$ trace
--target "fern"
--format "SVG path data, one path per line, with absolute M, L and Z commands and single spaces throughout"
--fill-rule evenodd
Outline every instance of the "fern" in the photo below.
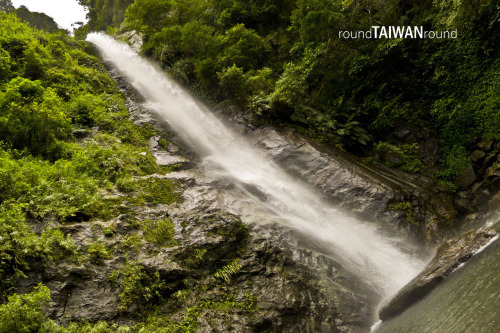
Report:
M 226 283 L 229 283 L 232 275 L 234 275 L 238 273 L 242 267 L 241 265 L 236 262 L 239 260 L 234 260 L 234 261 L 218 270 L 215 274 L 214 272 L 214 277 L 223 279 Z

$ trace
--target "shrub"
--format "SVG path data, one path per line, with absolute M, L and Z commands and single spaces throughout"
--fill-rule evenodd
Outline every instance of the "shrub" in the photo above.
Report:
M 67 138 L 69 134 L 70 124 L 69 118 L 65 115 L 62 101 L 51 88 L 44 88 L 40 81 L 32 81 L 28 79 L 17 77 L 9 82 L 6 86 L 5 92 L 0 92 L 0 140 L 4 140 L 13 146 L 13 148 L 22 149 L 27 148 L 32 154 L 55 158 L 59 157 L 61 153 L 61 148 L 58 141 Z
M 51 320 L 47 316 L 42 310 L 43 306 L 50 300 L 50 291 L 47 287 L 40 283 L 31 293 L 25 295 L 15 294 L 8 297 L 7 303 L 0 305 L 0 332 L 7 332 L 26 333 L 37 332 L 44 333 L 61 332 L 56 324 Z
M 95 264 L 99 264 L 101 263 L 103 259 L 110 259 L 112 256 L 112 250 L 107 247 L 102 241 L 97 240 L 93 242 L 86 248 L 86 251 L 89 256 L 90 261 Z
M 158 271 L 151 273 L 147 272 L 141 265 L 136 262 L 129 262 L 121 268 L 120 273 L 121 278 L 120 283 L 121 292 L 119 297 L 121 303 L 120 308 L 124 310 L 134 303 L 143 308 L 148 304 L 157 302 L 161 300 L 166 287 L 165 283 L 160 277 Z
M 143 223 L 144 236 L 145 240 L 159 246 L 165 247 L 166 246 L 173 246 L 178 244 L 173 238 L 174 232 L 174 226 L 172 222 L 167 218 L 160 220 L 145 220 Z

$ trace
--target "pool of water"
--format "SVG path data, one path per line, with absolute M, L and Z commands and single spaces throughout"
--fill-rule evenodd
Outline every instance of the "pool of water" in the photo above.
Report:
M 425 333 L 454 333 L 465 332 L 469 333 L 486 332 L 500 332 L 500 240 L 497 240 L 483 251 L 475 256 L 466 264 L 451 274 L 449 278 L 424 299 L 393 319 L 383 323 L 374 331 L 378 333 L 408 333 L 412 332 Z

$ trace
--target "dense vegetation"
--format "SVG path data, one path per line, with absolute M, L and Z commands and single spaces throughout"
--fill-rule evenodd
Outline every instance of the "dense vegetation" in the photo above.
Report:
M 371 151 L 390 165 L 411 172 L 423 172 L 430 167 L 437 177 L 452 187 L 453 180 L 470 163 L 468 145 L 472 140 L 500 140 L 499 19 L 497 2 L 484 0 L 411 3 L 405 2 L 298 0 L 271 1 L 209 0 L 80 0 L 89 10 L 90 23 L 75 32 L 81 39 L 89 30 L 136 30 L 144 35 L 143 53 L 154 59 L 183 85 L 209 102 L 231 112 L 248 112 L 258 121 L 291 126 L 321 141 L 355 151 Z M 125 308 L 133 304 L 148 310 L 165 296 L 167 287 L 157 273 L 148 272 L 135 260 L 144 242 L 160 247 L 175 246 L 172 222 L 166 217 L 133 221 L 142 236 L 130 235 L 115 249 L 97 239 L 87 246 L 79 246 L 57 227 L 77 222 L 108 221 L 120 214 L 131 213 L 135 206 L 169 204 L 180 200 L 176 184 L 168 180 L 146 176 L 171 170 L 156 164 L 147 147 L 147 140 L 158 133 L 153 127 L 135 127 L 129 119 L 122 95 L 93 50 L 87 43 L 71 38 L 44 14 L 30 12 L 25 8 L 14 9 L 8 0 L 0 0 L 0 302 L 0 331 L 12 332 L 151 331 L 195 331 L 197 312 L 204 308 L 253 310 L 256 303 L 251 294 L 246 301 L 236 301 L 229 291 L 220 301 L 198 300 L 179 322 L 174 323 L 154 314 L 132 327 L 119 327 L 102 322 L 96 324 L 74 323 L 64 328 L 49 319 L 42 309 L 50 299 L 49 289 L 41 284 L 28 295 L 14 294 L 15 283 L 26 276 L 33 264 L 67 262 L 98 266 L 118 251 L 127 254 L 127 263 L 109 276 L 109 284 L 119 285 L 121 306 Z M 457 40 L 380 39 L 373 40 L 339 39 L 338 31 L 366 30 L 373 25 L 422 25 L 428 30 L 459 30 Z M 206 277 L 227 284 L 242 267 L 238 263 L 241 249 L 230 243 L 233 256 L 224 264 L 218 262 L 207 269 Z M 194 247 L 178 257 L 185 266 L 198 269 L 216 252 Z M 422 146 L 434 136 L 439 138 L 441 159 L 439 167 L 418 160 L 427 153 Z M 186 287 L 170 295 L 171 302 L 180 304 L 193 292 Z M 411 204 L 405 202 L 388 208 L 405 212 L 408 220 L 413 221 Z M 235 243 L 245 244 L 248 230 L 237 224 Z M 116 234 L 116 224 L 101 229 L 104 236 L 111 237 Z M 396 135 L 402 129 L 414 134 L 403 136 Z
M 90 10 L 88 29 L 112 31 L 120 26 L 122 30 L 136 30 L 144 34 L 143 52 L 157 61 L 178 81 L 211 103 L 227 106 L 234 112 L 249 111 L 259 120 L 295 126 L 322 141 L 354 151 L 366 151 L 363 147 L 376 148 L 379 157 L 392 154 L 403 169 L 414 172 L 425 171 L 417 157 L 423 157 L 432 171 L 439 169 L 435 175 L 450 186 L 457 175 L 470 164 L 467 146 L 474 139 L 498 140 L 500 136 L 499 71 L 499 3 L 491 0 L 425 2 L 413 3 L 406 1 L 343 1 L 317 0 L 253 1 L 229 0 L 135 0 L 81 0 Z M 339 39 L 339 31 L 364 31 L 374 25 L 422 26 L 427 30 L 458 30 L 458 39 Z M 440 163 L 425 146 L 431 137 L 438 137 L 440 146 Z M 403 138 L 397 135 L 402 130 L 411 131 Z
M 31 26 L 37 29 L 47 31 L 45 32 L 53 33 L 64 29 L 60 29 L 56 23 L 53 18 L 43 13 L 34 12 L 30 11 L 24 6 L 20 6 L 20 7 L 14 10 L 18 18 L 27 23 Z
M 48 319 L 40 309 L 50 296 L 48 289 L 42 285 L 31 294 L 21 296 L 13 293 L 16 282 L 25 277 L 35 262 L 46 263 L 64 261 L 93 265 L 110 257 L 112 252 L 98 240 L 85 247 L 79 246 L 59 229 L 58 225 L 83 221 L 108 220 L 119 214 L 130 212 L 137 205 L 169 204 L 180 200 L 175 184 L 166 179 L 140 178 L 158 172 L 165 173 L 171 169 L 158 166 L 147 148 L 147 140 L 158 132 L 150 126 L 137 127 L 130 122 L 124 103 L 124 98 L 88 43 L 74 40 L 59 30 L 51 34 L 31 28 L 15 15 L 0 12 L 0 241 L 0 301 L 5 304 L 0 306 L 0 332 L 60 332 L 59 327 Z M 171 223 L 167 218 L 159 221 L 147 220 L 143 227 L 146 240 L 161 246 L 173 246 Z M 73 329 L 81 332 L 77 325 Z M 112 234 L 112 230 L 103 231 Z
M 197 317 L 200 311 L 230 312 L 234 310 L 252 312 L 255 308 L 255 297 L 247 294 L 238 300 L 226 287 L 231 278 L 240 268 L 238 261 L 245 251 L 249 229 L 233 216 L 225 225 L 213 222 L 218 216 L 194 219 L 194 225 L 205 225 L 210 236 L 222 239 L 220 246 L 212 246 L 209 251 L 199 244 L 179 246 L 175 256 L 181 264 L 197 272 L 195 277 L 175 285 L 157 270 L 147 269 L 138 261 L 142 257 L 155 257 L 161 249 L 177 246 L 178 242 L 174 238 L 174 226 L 162 207 L 181 201 L 179 183 L 159 176 L 177 168 L 159 166 L 149 151 L 148 139 L 159 136 L 161 146 L 168 145 L 169 135 L 148 124 L 134 125 L 125 106 L 125 97 L 108 73 L 90 44 L 68 37 L 65 30 L 51 29 L 50 19 L 40 26 L 40 16 L 23 8 L 16 10 L 0 3 L 8 13 L 0 12 L 0 332 L 194 332 L 198 324 Z M 52 294 L 39 275 L 33 281 L 33 272 L 41 272 L 48 267 L 64 267 L 101 274 L 107 287 L 116 291 L 117 313 L 139 312 L 137 324 L 128 326 L 111 325 L 105 322 L 75 322 L 62 325 L 49 318 L 47 310 Z M 69 230 L 74 226 L 88 228 L 91 234 L 90 240 L 77 240 Z M 177 315 L 173 319 L 159 312 L 158 307 L 166 305 Z M 16 294 L 21 283 L 34 283 L 39 285 Z M 205 293 L 208 284 L 212 287 L 211 297 L 197 296 Z M 117 260 L 114 266 L 108 264 Z

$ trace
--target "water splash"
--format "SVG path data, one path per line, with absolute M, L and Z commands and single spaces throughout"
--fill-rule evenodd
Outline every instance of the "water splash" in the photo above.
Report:
M 295 229 L 313 239 L 317 244 L 334 252 L 352 272 L 363 278 L 380 290 L 382 295 L 386 296 L 398 290 L 414 277 L 423 267 L 425 263 L 402 251 L 394 241 L 379 234 L 374 226 L 357 220 L 339 211 L 322 201 L 313 189 L 288 175 L 277 166 L 259 150 L 234 133 L 203 106 L 177 85 L 162 72 L 149 62 L 136 54 L 129 46 L 103 34 L 91 33 L 87 39 L 99 48 L 104 59 L 110 61 L 146 99 L 147 107 L 154 110 L 166 120 L 170 125 L 200 156 L 213 177 L 229 179 L 246 193 L 246 200 L 259 210 L 267 212 L 272 219 Z

